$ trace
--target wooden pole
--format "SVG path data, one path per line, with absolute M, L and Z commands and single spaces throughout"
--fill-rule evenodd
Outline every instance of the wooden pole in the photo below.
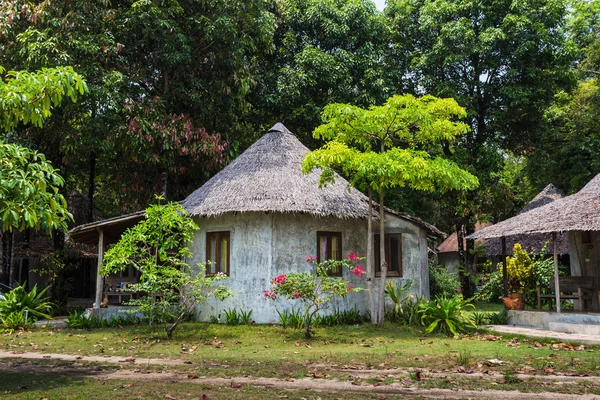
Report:
M 94 308 L 100 308 L 102 301 L 103 290 L 104 284 L 104 279 L 100 272 L 103 260 L 104 246 L 104 239 L 103 230 L 99 230 L 98 253 L 97 273 L 96 282 L 96 287 Z
M 501 238 L 502 250 L 502 263 L 503 285 L 503 291 L 504 297 L 508 297 L 508 281 L 507 272 L 506 257 L 507 259 L 506 250 L 506 240 L 504 236 Z
M 555 291 L 556 301 L 556 305 L 557 313 L 561 313 L 560 300 L 560 294 L 559 279 L 558 264 L 557 241 L 557 236 L 556 232 L 553 232 L 553 241 L 554 263 L 554 274 L 556 293 Z

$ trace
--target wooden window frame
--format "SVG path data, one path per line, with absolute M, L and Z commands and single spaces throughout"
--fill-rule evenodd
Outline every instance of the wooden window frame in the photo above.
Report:
M 402 233 L 387 233 L 384 235 L 385 241 L 385 255 L 388 266 L 387 277 L 403 277 L 403 256 Z M 398 245 L 398 261 L 399 259 L 398 271 L 393 271 L 389 269 L 391 256 L 391 245 L 390 245 L 392 237 L 397 237 Z M 375 276 L 380 278 L 381 274 L 381 268 L 379 256 L 379 234 L 374 234 L 374 258 Z
M 324 231 L 317 231 L 316 235 L 317 251 L 317 258 L 319 262 L 332 258 L 331 254 L 332 252 L 332 237 L 337 237 L 338 241 L 337 252 L 339 261 L 342 259 L 342 232 Z M 327 240 L 326 251 L 329 253 L 322 257 L 321 251 L 320 240 L 322 236 L 326 236 Z M 343 274 L 341 267 L 339 271 L 328 271 L 329 276 L 341 277 Z
M 231 244 L 231 238 L 230 231 L 215 231 L 211 232 L 206 232 L 206 250 L 205 257 L 207 264 L 209 261 L 215 264 L 215 273 L 208 273 L 209 268 L 207 268 L 206 276 L 212 276 L 220 272 L 221 272 L 227 276 L 230 276 L 230 266 Z M 221 249 L 220 242 L 223 237 L 227 237 L 227 267 L 226 271 L 222 271 L 222 264 Z M 216 251 L 216 256 L 217 260 L 209 260 L 210 248 L 210 237 L 216 237 L 216 244 L 217 242 Z

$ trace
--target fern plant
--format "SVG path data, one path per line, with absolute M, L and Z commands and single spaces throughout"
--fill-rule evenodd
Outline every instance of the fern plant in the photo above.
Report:
M 27 310 L 28 317 L 28 321 L 34 322 L 40 319 L 51 319 L 50 313 L 54 305 L 53 303 L 47 300 L 46 293 L 49 287 L 44 288 L 39 293 L 36 284 L 29 293 L 25 288 L 25 282 L 21 285 L 16 287 L 8 293 L 5 294 L 4 299 L 0 299 L 0 314 L 23 313 Z
M 468 327 L 476 328 L 475 324 L 463 311 L 468 308 L 475 309 L 470 299 L 463 300 L 461 296 L 457 295 L 450 298 L 440 297 L 436 297 L 435 300 L 419 304 L 418 308 L 418 312 L 421 317 L 421 322 L 426 328 L 425 333 L 428 334 L 436 330 L 438 330 L 448 335 L 457 336 L 462 333 L 466 332 Z

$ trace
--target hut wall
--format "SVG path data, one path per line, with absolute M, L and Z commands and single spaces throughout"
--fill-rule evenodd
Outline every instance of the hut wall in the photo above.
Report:
M 311 266 L 305 262 L 307 255 L 317 255 L 317 231 L 342 232 L 342 256 L 354 252 L 363 257 L 366 253 L 366 236 L 367 225 L 365 220 L 343 219 L 332 217 L 317 218 L 306 214 L 293 214 L 250 212 L 234 214 L 229 213 L 216 218 L 196 218 L 200 229 L 195 235 L 191 249 L 194 255 L 190 262 L 191 266 L 206 259 L 206 232 L 230 231 L 230 278 L 221 282 L 235 292 L 234 296 L 222 302 L 214 299 L 199 307 L 199 319 L 206 320 L 212 315 L 217 315 L 223 310 L 230 308 L 247 311 L 252 310 L 252 318 L 258 323 L 275 323 L 279 321 L 277 311 L 301 306 L 298 302 L 279 300 L 263 300 L 263 290 L 271 288 L 270 279 L 278 275 L 306 271 Z M 391 215 L 387 220 L 386 233 L 402 233 L 403 277 L 397 279 L 403 281 L 412 280 L 414 294 L 429 296 L 426 233 L 414 224 Z M 363 312 L 369 310 L 366 290 L 351 295 L 331 305 L 330 309 L 350 309 L 355 306 Z M 343 277 L 357 287 L 366 287 L 365 279 L 355 276 L 345 269 Z M 381 281 L 376 278 L 376 285 Z
M 569 251 L 571 267 L 571 275 L 576 276 L 585 276 L 594 277 L 596 286 L 600 291 L 600 232 L 594 231 L 585 233 L 581 231 L 569 231 Z M 593 309 L 598 310 L 600 307 L 598 296 L 594 296 L 593 301 Z
M 402 266 L 403 272 L 402 277 L 396 278 L 402 285 L 410 280 L 412 283 L 411 292 L 419 297 L 424 296 L 427 300 L 429 297 L 429 282 L 427 237 L 425 231 L 418 226 L 406 220 L 391 214 L 386 214 L 385 225 L 385 234 L 402 233 Z M 377 224 L 374 229 L 379 230 Z
M 443 266 L 451 272 L 456 274 L 457 270 L 456 266 L 460 264 L 460 260 L 459 258 L 458 251 L 453 252 L 438 253 L 438 263 Z
M 271 272 L 272 256 L 272 223 L 273 215 L 260 212 L 252 213 L 225 214 L 215 218 L 195 218 L 196 222 L 200 228 L 195 234 L 193 242 L 189 249 L 194 253 L 189 265 L 206 262 L 206 232 L 230 231 L 230 278 L 220 281 L 234 292 L 234 296 L 222 301 L 212 299 L 199 307 L 197 318 L 201 320 L 208 320 L 210 316 L 217 316 L 220 311 L 230 308 L 247 311 L 253 310 L 252 318 L 258 322 L 268 322 L 272 313 L 270 304 L 261 297 L 263 290 L 269 288 L 268 282 L 272 276 Z

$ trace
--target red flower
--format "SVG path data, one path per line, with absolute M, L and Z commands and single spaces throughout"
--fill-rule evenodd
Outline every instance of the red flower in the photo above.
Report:
M 364 276 L 366 272 L 364 268 L 359 265 L 357 265 L 352 271 L 353 274 L 357 276 Z
M 351 292 L 354 288 L 354 286 L 350 285 L 348 287 L 348 292 Z
M 358 255 L 357 256 L 354 252 L 347 254 L 347 258 L 352 261 L 354 261 L 358 259 L 359 258 Z
M 306 262 L 308 263 L 312 263 L 317 261 L 317 258 L 311 255 L 310 255 L 306 257 Z

